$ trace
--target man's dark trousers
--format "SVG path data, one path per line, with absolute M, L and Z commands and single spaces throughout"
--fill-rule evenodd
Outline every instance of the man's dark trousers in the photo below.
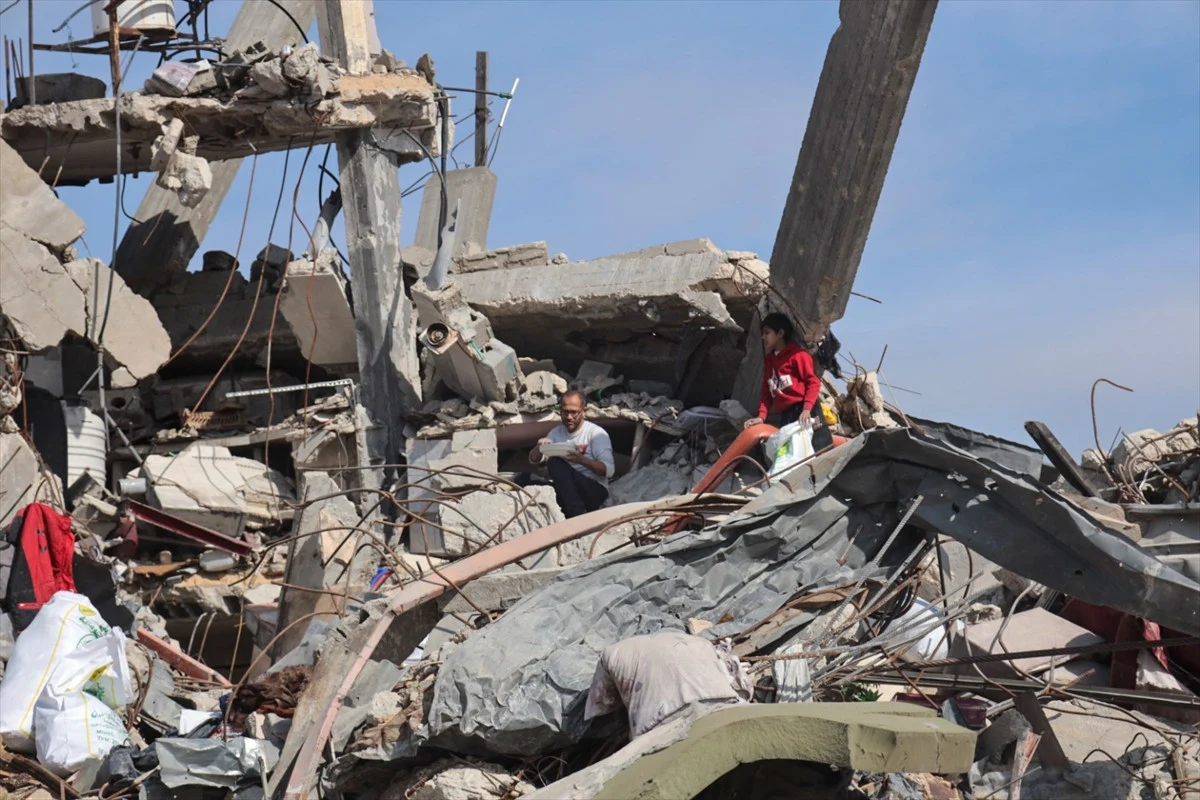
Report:
M 547 469 L 552 484 L 555 490 L 557 501 L 565 517 L 570 518 L 598 509 L 608 497 L 608 490 L 604 485 L 581 474 L 568 462 L 562 458 L 555 457 L 548 460 Z

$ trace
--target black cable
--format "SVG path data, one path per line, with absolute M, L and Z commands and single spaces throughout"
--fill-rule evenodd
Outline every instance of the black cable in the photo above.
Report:
M 427 185 L 427 181 L 423 181 L 418 185 L 414 185 L 408 189 L 401 193 L 401 199 L 423 189 Z M 431 171 L 428 175 L 432 175 Z
M 300 33 L 305 43 L 310 43 L 305 32 L 293 15 L 284 8 L 278 0 L 265 0 L 274 6 L 284 14 L 293 24 Z
M 487 166 L 490 167 L 498 151 L 498 148 L 503 129 L 502 127 L 497 127 L 493 145 L 492 146 L 490 154 L 487 161 Z
M 10 4 L 0 11 L 0 15 L 2 15 L 17 5 L 22 1 L 20 0 L 14 0 Z
M 128 213 L 125 207 L 125 190 L 127 182 L 127 176 L 119 176 L 118 179 L 122 181 L 120 189 L 120 208 L 123 215 L 132 222 L 138 224 L 143 224 L 143 220 L 138 220 Z

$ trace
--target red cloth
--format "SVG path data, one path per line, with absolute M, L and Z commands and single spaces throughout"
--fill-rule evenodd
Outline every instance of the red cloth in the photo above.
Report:
M 75 539 L 71 529 L 71 519 L 57 512 L 49 506 L 35 502 L 24 509 L 20 540 L 20 546 L 28 567 L 33 595 L 38 606 L 46 604 L 56 591 L 76 591 L 73 575 L 73 564 Z
M 817 402 L 821 383 L 815 372 L 812 358 L 800 345 L 790 344 L 777 353 L 766 353 L 758 416 L 765 419 L 769 411 L 780 413 L 801 402 L 803 410 L 812 410 Z

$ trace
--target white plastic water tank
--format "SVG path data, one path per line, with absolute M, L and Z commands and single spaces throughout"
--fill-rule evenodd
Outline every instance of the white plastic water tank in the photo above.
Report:
M 123 0 L 117 7 L 117 21 L 119 29 L 146 32 L 159 32 L 174 33 L 176 22 L 174 0 Z M 105 10 L 107 0 L 96 0 L 91 7 L 94 34 L 98 36 L 108 32 L 110 23 L 109 16 Z
M 64 418 L 67 432 L 67 487 L 71 485 L 87 470 L 100 485 L 106 485 L 106 470 L 107 452 L 106 427 L 102 418 L 92 413 L 89 408 L 83 405 L 70 405 L 63 403 Z

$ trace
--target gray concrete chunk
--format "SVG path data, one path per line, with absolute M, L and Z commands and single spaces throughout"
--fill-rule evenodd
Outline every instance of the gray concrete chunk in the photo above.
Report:
M 44 243 L 58 250 L 65 248 L 81 236 L 86 227 L 81 218 L 55 196 L 51 189 L 33 169 L 29 167 L 17 152 L 5 142 L 0 141 L 0 222 L 39 242 Z
M 3 264 L 3 277 L 0 281 L 0 313 L 7 317 L 28 350 L 37 351 L 59 345 L 66 332 L 85 335 L 87 324 L 84 295 L 53 254 L 43 246 L 6 223 L 0 223 L 0 260 Z

